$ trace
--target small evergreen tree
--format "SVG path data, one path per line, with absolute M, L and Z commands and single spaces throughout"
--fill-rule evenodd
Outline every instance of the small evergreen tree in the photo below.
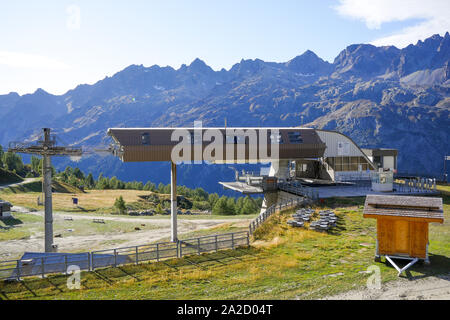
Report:
M 222 197 L 218 199 L 213 208 L 212 213 L 218 215 L 225 215 L 229 214 L 227 203 L 227 197 L 223 196 Z
M 73 175 L 78 179 L 83 180 L 84 178 L 84 174 L 78 167 L 73 170 Z
M 4 153 L 3 148 L 0 144 L 0 168 L 3 168 L 3 157 Z
M 40 160 L 39 158 L 35 156 L 31 156 L 31 170 L 40 176 L 43 173 L 39 171 L 40 165 Z
M 251 198 L 252 197 L 247 196 L 244 201 L 244 203 L 241 212 L 243 214 L 253 214 L 258 212 L 259 208 L 255 201 Z
M 124 200 L 122 196 L 119 196 L 119 198 L 116 198 L 114 205 L 119 211 L 120 214 L 125 214 L 126 210 L 127 210 L 125 201 Z
M 157 205 L 155 210 L 157 214 L 162 214 L 164 211 L 162 205 L 161 207 L 161 203 L 157 203 L 159 204 Z
M 210 204 L 211 208 L 213 208 L 216 203 L 219 199 L 219 197 L 217 193 L 213 193 L 208 196 L 208 201 Z
M 89 173 L 86 179 L 85 178 L 85 183 L 88 188 L 91 189 L 95 187 L 95 181 L 93 177 L 92 173 Z
M 244 205 L 244 197 L 239 197 L 236 203 L 235 212 L 237 214 L 242 214 L 242 210 Z
M 232 215 L 236 214 L 236 206 L 235 199 L 231 197 L 227 199 L 227 206 L 228 214 Z

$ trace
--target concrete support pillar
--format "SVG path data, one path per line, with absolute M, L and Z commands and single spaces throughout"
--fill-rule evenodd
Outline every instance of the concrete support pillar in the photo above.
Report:
M 43 155 L 43 189 L 45 197 L 44 201 L 45 209 L 45 252 L 53 252 L 53 228 L 52 205 L 52 189 L 51 185 L 52 179 L 51 163 L 51 159 L 49 155 Z
M 267 208 L 268 208 L 278 202 L 278 192 L 269 192 L 264 194 L 264 197 L 260 213 L 261 213 L 267 210 Z
M 289 171 L 289 160 L 276 160 L 272 161 L 269 173 L 269 177 L 276 177 L 286 181 L 289 177 L 290 172 Z M 268 208 L 274 204 L 278 202 L 279 192 L 270 192 L 264 194 L 264 198 L 263 203 L 261 208 L 261 212 L 264 212 Z
M 177 176 L 176 169 L 176 163 L 172 162 L 171 163 L 171 240 L 172 242 L 176 242 L 178 241 L 177 234 L 177 193 L 176 189 L 177 181 L 176 174 Z
M 289 160 L 279 160 L 277 161 L 272 161 L 269 173 L 269 176 L 273 177 L 277 177 L 278 179 L 282 179 L 286 180 L 289 176 Z

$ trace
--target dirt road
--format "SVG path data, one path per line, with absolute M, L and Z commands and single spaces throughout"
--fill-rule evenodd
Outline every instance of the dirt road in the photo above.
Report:
M 0 190 L 10 187 L 18 186 L 21 185 L 26 184 L 32 182 L 36 180 L 38 180 L 38 178 L 26 178 L 22 181 L 17 183 L 13 183 L 5 184 L 0 185 Z
M 326 297 L 325 300 L 450 300 L 450 272 L 449 274 L 436 277 L 430 277 L 411 280 L 404 278 L 385 284 L 383 284 L 380 290 L 372 289 L 355 290 L 336 295 L 334 296 Z
M 68 236 L 61 238 L 55 238 L 54 241 L 58 246 L 58 252 L 75 252 L 96 250 L 140 245 L 156 241 L 170 236 L 170 220 L 162 218 L 160 219 L 148 219 L 136 217 L 129 217 L 115 216 L 111 217 L 88 215 L 79 215 L 59 212 L 54 214 L 54 220 L 62 219 L 66 216 L 70 216 L 73 220 L 101 218 L 106 221 L 117 221 L 152 224 L 156 229 L 130 232 L 122 232 L 102 234 Z M 0 247 L 0 260 L 15 259 L 19 257 L 25 252 L 38 252 L 43 251 L 43 235 L 31 236 L 29 239 L 2 241 Z M 178 232 L 179 236 L 191 232 L 215 227 L 225 223 L 231 223 L 241 225 L 248 225 L 249 219 L 185 219 L 178 219 Z M 34 215 L 43 216 L 43 211 L 31 212 L 24 208 L 14 206 L 15 211 Z

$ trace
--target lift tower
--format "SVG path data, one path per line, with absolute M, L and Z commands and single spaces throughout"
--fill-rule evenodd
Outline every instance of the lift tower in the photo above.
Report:
M 43 135 L 42 139 L 37 141 L 37 143 L 15 142 L 10 142 L 8 152 L 18 153 L 33 154 L 41 155 L 43 158 L 43 189 L 45 200 L 44 204 L 45 206 L 45 252 L 53 252 L 53 227 L 52 204 L 52 190 L 51 183 L 52 179 L 51 162 L 51 156 L 71 156 L 78 157 L 82 156 L 82 149 L 78 147 L 62 146 L 57 145 L 55 136 L 50 134 L 50 128 L 43 128 Z

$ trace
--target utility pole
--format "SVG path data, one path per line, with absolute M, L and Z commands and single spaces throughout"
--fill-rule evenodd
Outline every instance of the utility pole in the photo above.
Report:
M 171 241 L 174 242 L 178 242 L 177 231 L 177 187 L 176 189 L 177 183 L 177 169 L 176 164 L 175 162 L 171 162 Z
M 10 143 L 8 152 L 31 154 L 37 154 L 43 156 L 43 184 L 42 184 L 44 195 L 45 217 L 45 252 L 54 252 L 53 243 L 53 226 L 52 203 L 52 186 L 51 188 L 52 179 L 51 156 L 81 156 L 82 152 L 81 148 L 65 146 L 57 146 L 55 137 L 50 135 L 50 128 L 43 128 L 43 139 L 39 140 L 36 144 L 16 142 Z
M 447 183 L 447 176 L 446 165 L 446 161 L 450 160 L 450 156 L 444 156 L 444 176 L 443 174 L 444 183 Z

